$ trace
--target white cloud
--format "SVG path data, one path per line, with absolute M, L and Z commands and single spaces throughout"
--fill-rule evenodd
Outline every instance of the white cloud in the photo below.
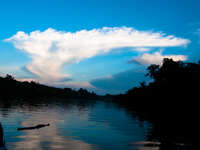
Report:
M 54 81 L 56 82 L 71 75 L 65 74 L 60 73 L 61 69 L 64 64 L 66 65 L 79 62 L 80 61 L 100 54 L 109 52 L 114 49 L 117 48 L 129 47 L 138 51 L 147 51 L 152 48 L 157 47 L 164 47 L 185 46 L 191 42 L 187 39 L 179 38 L 172 35 L 167 36 L 164 34 L 159 32 L 141 31 L 136 30 L 132 28 L 122 27 L 117 27 L 111 28 L 106 27 L 99 29 L 87 30 L 83 30 L 75 32 L 71 32 L 57 31 L 51 28 L 48 29 L 42 32 L 40 31 L 34 31 L 29 34 L 20 31 L 11 37 L 3 41 L 7 41 L 13 43 L 16 48 L 23 51 L 27 53 L 31 56 L 32 60 L 26 67 L 27 69 L 38 77 L 38 80 L 45 82 L 45 83 Z
M 17 78 L 16 80 L 23 82 L 25 81 L 29 82 L 33 81 L 36 82 L 40 82 L 33 78 Z
M 134 51 L 143 52 L 152 50 L 152 48 L 142 47 L 137 47 L 133 49 Z
M 183 55 L 162 55 L 162 53 L 160 52 L 156 52 L 152 54 L 150 54 L 146 53 L 138 57 L 134 58 L 128 62 L 136 62 L 143 65 L 156 64 L 160 65 L 160 63 L 161 65 L 164 58 L 169 58 L 174 60 L 175 61 L 183 61 L 187 60 L 187 56 Z

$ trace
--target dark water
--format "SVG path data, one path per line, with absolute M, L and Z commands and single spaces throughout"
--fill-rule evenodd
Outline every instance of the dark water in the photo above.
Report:
M 43 104 L 32 106 L 28 105 L 12 106 L 0 106 L 0 121 L 3 125 L 5 134 L 6 146 L 8 150 L 52 150 L 56 149 L 75 150 L 156 150 L 160 149 L 158 142 L 148 141 L 147 136 L 153 125 L 146 121 L 139 121 L 138 118 L 130 115 L 122 108 L 120 108 L 111 103 L 99 102 L 88 104 L 64 104 L 60 103 L 54 104 Z M 32 126 L 42 123 L 50 123 L 50 126 L 35 130 L 17 131 L 17 127 Z

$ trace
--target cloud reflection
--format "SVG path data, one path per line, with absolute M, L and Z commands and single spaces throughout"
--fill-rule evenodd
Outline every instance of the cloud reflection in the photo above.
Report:
M 76 150 L 94 150 L 98 149 L 96 145 L 86 143 L 83 141 L 75 139 L 72 137 L 65 136 L 61 136 L 57 127 L 56 124 L 63 122 L 62 116 L 59 114 L 58 110 L 55 109 L 51 109 L 51 111 L 45 112 L 35 112 L 27 115 L 28 117 L 21 122 L 22 127 L 23 126 L 29 126 L 36 125 L 42 123 L 50 123 L 50 126 L 36 130 L 31 130 L 21 131 L 25 133 L 22 133 L 23 135 L 18 136 L 19 141 L 18 141 L 14 143 L 8 143 L 8 149 L 21 150 L 25 149 L 28 150 L 36 150 L 50 149 L 54 150 L 55 149 Z M 82 113 L 84 114 L 83 118 L 87 119 L 87 114 L 83 113 L 87 113 L 87 112 Z M 65 116 L 65 121 L 70 121 L 70 120 L 66 118 L 66 114 Z M 27 111 L 26 111 L 26 113 L 31 113 Z

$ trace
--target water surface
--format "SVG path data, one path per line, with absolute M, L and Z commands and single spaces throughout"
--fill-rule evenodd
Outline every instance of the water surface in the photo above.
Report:
M 99 102 L 98 101 L 87 104 L 81 103 L 69 103 L 65 104 L 61 103 L 53 104 L 41 104 L 33 106 L 28 105 L 8 106 L 0 106 L 0 120 L 3 125 L 5 134 L 6 146 L 8 150 L 54 150 L 60 149 L 71 150 L 142 150 L 157 150 L 159 146 L 153 145 L 155 146 L 148 147 L 143 144 L 149 142 L 147 136 L 150 129 L 151 131 L 151 124 L 146 121 L 139 121 L 137 117 L 133 117 L 124 110 L 111 103 Z M 50 123 L 50 126 L 35 130 L 17 131 L 18 126 L 19 127 L 33 126 L 42 123 Z

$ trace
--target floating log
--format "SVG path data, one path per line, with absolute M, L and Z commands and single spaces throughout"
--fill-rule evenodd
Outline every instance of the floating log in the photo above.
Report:
M 39 124 L 35 126 L 27 127 L 17 128 L 18 131 L 25 130 L 29 130 L 38 129 L 51 125 L 49 123 L 47 124 Z

